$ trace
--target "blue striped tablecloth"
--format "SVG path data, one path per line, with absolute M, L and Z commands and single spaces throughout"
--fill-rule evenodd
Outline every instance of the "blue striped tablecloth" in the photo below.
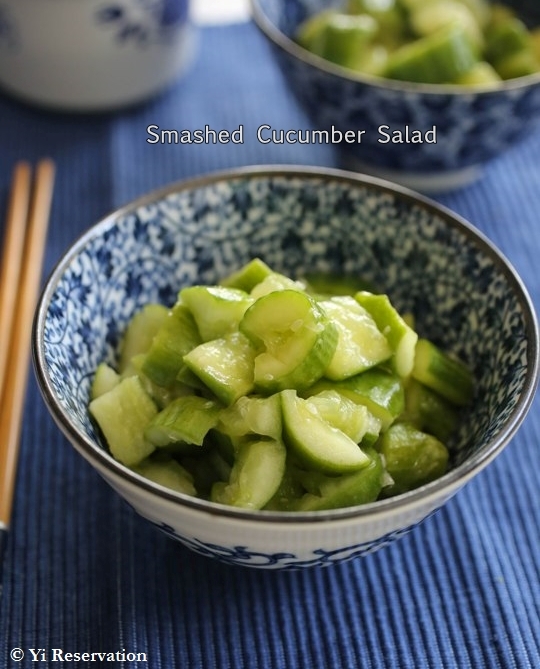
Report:
M 19 475 L 0 611 L 0 667 L 53 665 L 54 648 L 67 653 L 100 652 L 117 653 L 113 666 L 182 669 L 380 668 L 537 669 L 540 665 L 540 410 L 536 401 L 523 427 L 504 453 L 440 511 L 409 535 L 380 552 L 338 567 L 295 573 L 271 573 L 226 566 L 185 550 L 137 517 L 67 443 L 49 417 L 31 375 L 28 390 Z M 336 165 L 330 146 L 264 145 L 256 140 L 255 129 L 263 123 L 282 129 L 305 128 L 308 122 L 291 98 L 263 40 L 250 23 L 201 29 L 200 54 L 188 75 L 163 97 L 141 107 L 113 114 L 82 116 L 45 113 L 0 96 L 0 205 L 5 211 L 11 170 L 16 159 L 51 155 L 59 166 L 45 270 L 47 274 L 60 255 L 84 229 L 113 208 L 153 188 L 175 180 L 233 166 L 270 163 Z M 487 167 L 483 181 L 438 199 L 482 229 L 504 252 L 522 276 L 537 306 L 540 300 L 540 132 Z M 164 128 L 245 129 L 244 145 L 150 145 L 146 129 L 151 124 Z M 23 648 L 27 657 L 17 664 L 9 655 L 13 648 Z

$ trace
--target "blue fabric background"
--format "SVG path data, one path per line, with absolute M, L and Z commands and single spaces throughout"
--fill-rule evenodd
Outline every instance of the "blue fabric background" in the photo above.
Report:
M 28 648 L 77 652 L 146 652 L 147 665 L 121 661 L 109 667 L 276 669 L 302 667 L 384 668 L 535 669 L 540 667 L 540 525 L 539 406 L 536 400 L 524 425 L 504 453 L 442 509 L 413 532 L 382 551 L 342 566 L 297 573 L 268 573 L 224 565 L 187 551 L 137 517 L 73 450 L 51 420 L 30 375 L 17 488 L 0 611 L 0 667 L 34 666 Z M 79 116 L 41 112 L 0 96 L 0 210 L 5 211 L 12 166 L 17 159 L 50 155 L 57 161 L 57 181 L 44 276 L 68 246 L 88 226 L 115 207 L 151 189 L 179 179 L 233 166 L 271 163 L 337 165 L 329 146 L 261 145 L 254 132 L 263 122 L 284 129 L 309 127 L 309 123 L 290 96 L 264 42 L 251 24 L 202 29 L 198 59 L 187 76 L 165 95 L 142 107 L 114 114 Z M 537 307 L 540 299 L 540 216 L 540 135 L 538 131 L 520 146 L 488 165 L 482 182 L 436 199 L 468 218 L 498 245 L 521 274 Z M 164 128 L 234 128 L 244 124 L 245 145 L 155 146 L 146 143 L 146 127 L 152 123 Z M 26 660 L 15 664 L 8 654 L 14 646 L 26 650 Z

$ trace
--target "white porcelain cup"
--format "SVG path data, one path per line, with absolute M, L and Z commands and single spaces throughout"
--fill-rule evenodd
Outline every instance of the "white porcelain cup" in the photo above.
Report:
M 195 48 L 194 30 L 189 18 L 189 0 L 0 0 L 0 88 L 29 102 L 65 110 L 94 111 L 111 109 L 139 102 L 156 94 L 174 82 L 191 62 Z

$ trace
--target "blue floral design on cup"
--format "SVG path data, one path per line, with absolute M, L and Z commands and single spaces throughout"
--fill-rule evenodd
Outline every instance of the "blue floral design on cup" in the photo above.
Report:
M 141 44 L 156 41 L 166 40 L 171 29 L 175 30 L 187 22 L 189 4 L 189 0 L 116 0 L 104 6 L 97 12 L 97 21 L 102 25 L 113 27 L 116 39 L 120 42 L 130 41 Z

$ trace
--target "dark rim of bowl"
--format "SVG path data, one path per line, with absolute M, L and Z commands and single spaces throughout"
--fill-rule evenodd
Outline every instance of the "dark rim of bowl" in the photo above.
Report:
M 250 166 L 213 173 L 174 183 L 153 191 L 112 212 L 86 230 L 69 248 L 58 261 L 47 280 L 36 309 L 32 335 L 32 350 L 34 367 L 40 390 L 49 410 L 63 433 L 86 459 L 97 463 L 127 483 L 137 486 L 160 498 L 187 506 L 194 510 L 217 516 L 275 523 L 302 523 L 381 515 L 411 504 L 417 504 L 447 491 L 449 497 L 501 452 L 521 425 L 533 400 L 538 382 L 539 354 L 539 333 L 535 311 L 526 288 L 513 266 L 486 236 L 458 214 L 426 197 L 406 188 L 375 177 L 329 168 L 294 166 Z M 390 193 L 411 204 L 418 205 L 442 218 L 452 227 L 467 237 L 488 256 L 505 276 L 521 306 L 526 324 L 529 363 L 522 393 L 511 415 L 491 443 L 436 481 L 395 497 L 359 506 L 323 511 L 299 512 L 247 510 L 221 505 L 163 488 L 135 473 L 117 461 L 103 448 L 95 444 L 72 424 L 68 414 L 57 402 L 45 361 L 44 328 L 50 300 L 63 273 L 72 260 L 89 241 L 113 226 L 117 218 L 174 193 L 208 186 L 218 182 L 260 177 L 285 177 L 344 182 L 354 186 L 374 187 L 377 191 Z
M 260 5 L 259 0 L 249 0 L 251 8 L 251 13 L 254 23 L 265 36 L 275 45 L 293 57 L 314 68 L 343 79 L 364 84 L 383 89 L 389 89 L 411 93 L 418 93 L 436 95 L 460 95 L 473 96 L 491 94 L 501 91 L 507 91 L 530 87 L 540 83 L 540 72 L 496 83 L 467 87 L 455 84 L 426 84 L 389 79 L 372 75 L 356 72 L 331 62 L 310 52 L 299 45 L 278 28 L 268 17 Z

